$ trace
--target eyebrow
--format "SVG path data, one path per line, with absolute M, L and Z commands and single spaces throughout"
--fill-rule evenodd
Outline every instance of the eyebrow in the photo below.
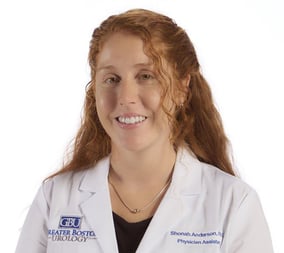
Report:
M 134 65 L 134 68 L 145 67 L 152 67 L 154 66 L 153 63 L 148 62 L 146 63 L 138 63 Z M 104 65 L 102 66 L 97 68 L 97 71 L 106 70 L 114 69 L 116 68 L 112 65 L 108 65 L 104 66 Z
M 97 71 L 105 70 L 110 69 L 114 69 L 114 66 L 112 65 L 106 65 L 108 66 L 104 66 L 97 68 Z
M 148 63 L 139 63 L 134 65 L 134 67 L 150 67 L 154 66 L 154 64 L 150 62 L 146 62 Z

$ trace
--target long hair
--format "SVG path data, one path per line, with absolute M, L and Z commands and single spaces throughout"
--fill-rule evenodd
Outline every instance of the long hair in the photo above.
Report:
M 114 15 L 103 21 L 99 27 L 94 30 L 90 44 L 89 57 L 89 62 L 91 70 L 91 80 L 86 88 L 86 95 L 81 125 L 73 144 L 73 149 L 70 157 L 60 170 L 52 176 L 69 171 L 85 170 L 93 166 L 101 159 L 111 153 L 111 140 L 103 128 L 98 118 L 94 90 L 97 61 L 97 57 L 107 39 L 115 32 L 127 32 L 142 39 L 145 53 L 152 60 L 157 71 L 162 89 L 162 102 L 168 97 L 175 106 L 175 113 L 169 112 L 162 103 L 162 108 L 169 118 L 172 128 L 171 139 L 175 148 L 187 144 L 199 160 L 215 166 L 231 175 L 235 175 L 228 152 L 228 140 L 225 134 L 220 116 L 214 104 L 210 88 L 202 74 L 195 50 L 186 32 L 167 16 L 147 10 L 139 9 L 134 9 L 118 15 Z M 181 84 L 184 79 L 190 75 L 190 81 L 187 87 Z M 164 68 L 163 59 L 170 67 L 170 73 Z M 183 93 L 184 100 L 182 104 L 176 99 Z

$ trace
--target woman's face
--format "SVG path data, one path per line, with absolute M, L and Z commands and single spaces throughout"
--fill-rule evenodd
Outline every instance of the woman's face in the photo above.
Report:
M 97 70 L 95 78 L 95 91 L 97 112 L 101 123 L 107 133 L 110 137 L 112 142 L 112 148 L 126 149 L 132 151 L 140 151 L 152 147 L 160 148 L 170 144 L 170 129 L 168 120 L 160 105 L 161 99 L 161 90 L 151 59 L 143 52 L 143 42 L 139 37 L 124 33 L 115 33 L 108 38 L 97 58 Z

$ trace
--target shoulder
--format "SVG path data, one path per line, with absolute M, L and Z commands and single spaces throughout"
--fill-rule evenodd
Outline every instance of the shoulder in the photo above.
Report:
M 184 200 L 185 205 L 189 207 L 194 204 L 193 210 L 187 213 L 195 212 L 198 217 L 200 215 L 211 224 L 225 228 L 226 231 L 234 232 L 240 231 L 238 228 L 242 227 L 244 234 L 247 229 L 248 224 L 254 224 L 258 223 L 266 230 L 265 220 L 260 201 L 258 195 L 254 189 L 240 178 L 226 173 L 211 165 L 199 161 L 194 155 L 187 151 L 179 156 L 177 161 L 174 181 L 173 194 Z M 240 238 L 239 234 L 237 237 Z
M 238 176 L 234 176 L 227 173 L 212 165 L 200 162 L 200 168 L 202 173 L 203 183 L 208 187 L 206 188 L 210 188 L 215 187 L 213 188 L 218 189 L 221 191 L 226 191 L 228 195 L 229 194 L 235 193 L 236 194 L 244 194 L 244 195 L 250 192 L 254 191 L 253 188 Z
M 246 199 L 249 194 L 255 196 L 256 194 L 253 188 L 245 182 L 238 176 L 233 176 L 223 171 L 216 167 L 206 163 L 200 161 L 192 154 L 190 150 L 182 149 L 179 153 L 177 162 L 178 166 L 179 174 L 182 174 L 183 180 L 182 178 L 183 184 L 192 184 L 195 188 L 194 191 L 197 193 L 219 202 L 225 202 L 238 205 L 242 203 Z M 189 189 L 193 190 L 189 185 L 188 186 Z
M 67 197 L 72 195 L 73 199 L 82 194 L 82 192 L 95 192 L 97 188 L 101 185 L 102 178 L 106 175 L 108 168 L 107 164 L 109 159 L 105 158 L 98 162 L 95 166 L 85 170 L 79 171 L 72 171 L 63 173 L 55 176 L 43 182 L 40 190 L 45 197 L 47 202 L 51 202 L 55 200 L 60 202 L 60 201 L 64 202 L 69 198 Z
M 86 171 L 74 172 L 66 172 L 55 176 L 44 181 L 41 186 L 39 192 L 42 196 L 43 195 L 47 203 L 50 205 L 55 199 L 59 201 L 64 201 L 64 198 L 69 195 L 78 190 L 80 183 L 80 182 L 84 176 L 87 172 L 87 169 Z

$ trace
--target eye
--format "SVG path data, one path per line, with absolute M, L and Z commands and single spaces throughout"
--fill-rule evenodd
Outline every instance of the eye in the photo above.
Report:
M 111 85 L 116 84 L 120 82 L 120 77 L 116 76 L 111 76 L 107 78 L 104 80 L 104 83 Z
M 142 81 L 146 81 L 149 80 L 154 79 L 154 76 L 152 74 L 148 73 L 142 73 L 138 75 L 138 79 Z

